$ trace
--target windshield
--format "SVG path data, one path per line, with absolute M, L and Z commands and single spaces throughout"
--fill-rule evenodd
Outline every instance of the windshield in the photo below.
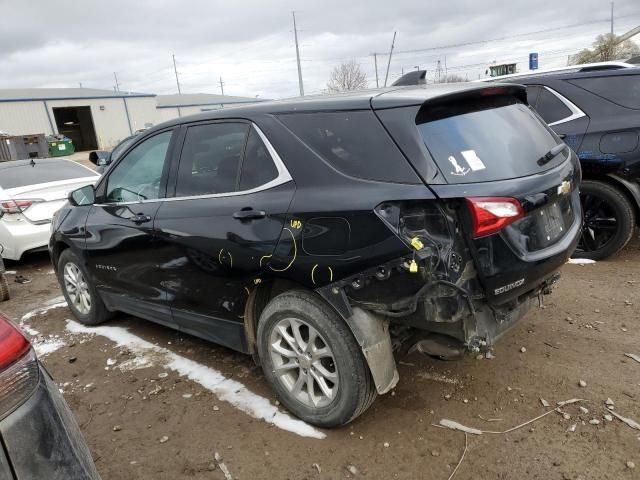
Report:
M 526 105 L 514 98 L 515 97 L 483 97 L 475 100 L 437 106 L 432 108 L 426 105 L 418 115 L 416 122 L 424 143 L 447 181 L 453 184 L 503 180 L 536 174 L 554 167 L 566 159 L 566 154 L 557 156 L 542 166 L 536 162 L 560 142 L 557 138 Z
M 4 189 L 16 188 L 25 186 L 79 178 L 95 176 L 97 174 L 87 168 L 70 161 L 65 160 L 45 159 L 38 159 L 33 162 L 29 161 L 14 161 L 0 166 L 0 186 Z

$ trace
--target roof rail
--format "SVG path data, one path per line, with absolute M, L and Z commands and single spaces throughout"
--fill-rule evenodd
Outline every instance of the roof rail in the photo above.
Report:
M 513 74 L 487 78 L 476 80 L 481 82 L 500 81 L 513 78 L 541 76 L 553 74 L 571 73 L 621 69 L 628 68 L 637 68 L 638 66 L 630 63 L 610 61 L 611 62 L 599 62 L 561 67 L 530 71 Z

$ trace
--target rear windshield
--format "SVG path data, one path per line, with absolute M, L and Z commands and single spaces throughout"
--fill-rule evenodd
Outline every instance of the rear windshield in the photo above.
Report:
M 503 180 L 536 174 L 554 167 L 566 159 L 566 154 L 561 154 L 543 166 L 539 166 L 537 161 L 558 144 L 558 140 L 530 109 L 515 98 L 506 97 L 487 97 L 435 106 L 426 105 L 418 114 L 416 123 L 425 144 L 447 181 L 454 184 Z
M 621 106 L 633 109 L 640 109 L 640 75 L 622 75 L 618 76 L 613 76 L 586 78 L 570 80 L 570 82 L 582 88 Z
M 4 164 L 0 164 L 0 186 L 4 189 L 16 188 L 31 185 L 64 180 L 86 177 L 97 175 L 88 169 L 73 162 L 62 160 L 34 160 L 34 162 L 28 161 L 14 161 Z

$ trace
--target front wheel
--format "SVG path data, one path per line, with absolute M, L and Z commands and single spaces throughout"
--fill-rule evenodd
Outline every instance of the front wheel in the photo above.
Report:
M 580 187 L 580 196 L 583 212 L 583 223 L 581 237 L 576 251 L 573 256 L 577 258 L 584 258 L 596 260 L 602 260 L 616 253 L 624 247 L 632 238 L 636 222 L 634 208 L 625 195 L 614 187 L 603 182 L 590 180 L 584 180 Z
M 97 325 L 108 319 L 111 315 L 105 306 L 91 282 L 86 270 L 83 264 L 77 256 L 69 249 L 63 251 L 58 260 L 58 279 L 64 295 L 70 309 L 76 318 L 82 323 L 86 325 Z
M 369 369 L 361 350 L 348 326 L 324 301 L 312 293 L 295 289 L 279 295 L 270 301 L 260 316 L 258 331 L 258 351 L 265 376 L 286 408 L 299 418 L 311 424 L 322 427 L 333 427 L 346 424 L 361 414 L 371 405 L 377 394 Z

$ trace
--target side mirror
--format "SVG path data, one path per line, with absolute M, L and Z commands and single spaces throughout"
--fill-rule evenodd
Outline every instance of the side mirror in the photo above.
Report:
M 110 152 L 104 151 L 92 151 L 89 155 L 89 159 L 94 165 L 99 166 L 107 166 L 110 162 Z
M 87 185 L 73 191 L 69 193 L 68 199 L 71 205 L 76 206 L 83 206 L 92 205 L 95 201 L 95 190 L 93 185 Z

